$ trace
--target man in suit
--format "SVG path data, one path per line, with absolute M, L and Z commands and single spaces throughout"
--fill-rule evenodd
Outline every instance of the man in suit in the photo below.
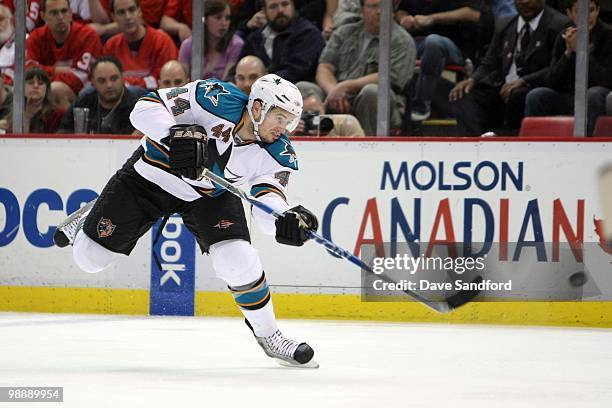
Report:
M 557 35 L 572 23 L 567 17 L 546 5 L 544 0 L 514 0 L 519 15 L 499 23 L 486 55 L 471 77 L 458 83 L 450 92 L 449 98 L 453 105 L 458 124 L 463 134 L 477 136 L 489 130 L 502 128 L 504 132 L 514 133 L 519 127 L 524 114 L 525 99 L 528 92 L 535 87 L 546 85 L 553 46 Z

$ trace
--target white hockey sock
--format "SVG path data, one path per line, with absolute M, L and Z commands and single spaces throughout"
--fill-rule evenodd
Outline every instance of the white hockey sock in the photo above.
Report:
M 271 293 L 256 250 L 245 240 L 229 240 L 213 244 L 210 248 L 210 253 L 217 276 L 223 279 L 228 285 L 240 309 L 253 328 L 255 335 L 259 337 L 266 337 L 274 333 L 277 329 L 275 317 L 271 300 Z
M 73 245 L 73 255 L 75 262 L 79 267 L 79 268 L 88 273 L 96 273 L 101 271 L 110 265 L 118 254 L 115 253 L 103 247 L 86 235 L 83 230 L 80 230 L 75 238 Z
M 272 299 L 263 308 L 256 310 L 249 310 L 241 309 L 241 311 L 253 328 L 254 333 L 258 337 L 267 337 L 275 333 L 278 329 L 273 308 Z

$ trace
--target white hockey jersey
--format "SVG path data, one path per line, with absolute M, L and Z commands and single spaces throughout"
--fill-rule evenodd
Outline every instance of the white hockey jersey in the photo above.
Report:
M 242 126 L 243 113 L 249 97 L 230 83 L 209 79 L 195 81 L 178 88 L 159 89 L 144 96 L 136 104 L 130 116 L 133 126 L 144 134 L 141 142 L 146 154 L 133 166 L 140 175 L 176 197 L 186 201 L 193 201 L 204 196 L 215 197 L 225 192 L 207 180 L 193 180 L 178 176 L 170 171 L 168 152 L 170 148 L 161 141 L 169 135 L 169 129 L 176 124 L 197 124 L 203 126 L 211 139 L 208 143 L 215 143 L 220 155 L 212 170 L 236 185 L 249 188 L 250 193 L 278 211 L 283 212 L 289 208 L 286 192 L 290 174 L 298 170 L 298 161 L 294 150 L 287 136 L 283 135 L 273 143 L 255 142 L 242 142 L 234 135 Z M 254 208 L 253 215 L 264 232 L 274 234 L 274 218 Z

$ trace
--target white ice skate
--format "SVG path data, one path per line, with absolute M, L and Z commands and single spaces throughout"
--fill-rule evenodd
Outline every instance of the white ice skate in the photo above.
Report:
M 53 238 L 55 245 L 62 248 L 73 244 L 75 238 L 77 233 L 82 227 L 88 215 L 96 201 L 94 199 L 67 217 L 63 222 L 59 224 L 54 234 Z
M 261 337 L 255 336 L 255 338 L 266 354 L 280 364 L 287 367 L 308 368 L 318 368 L 319 364 L 314 359 L 314 350 L 305 342 L 299 343 L 293 340 L 284 337 L 280 330 L 278 330 L 270 336 L 266 337 Z M 245 319 L 246 324 L 253 330 L 248 321 Z

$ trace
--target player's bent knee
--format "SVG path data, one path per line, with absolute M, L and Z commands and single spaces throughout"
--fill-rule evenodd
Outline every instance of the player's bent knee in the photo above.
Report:
M 212 263 L 218 277 L 224 280 L 228 285 L 233 287 L 245 285 L 253 282 L 261 278 L 263 269 L 256 249 L 248 242 L 242 240 L 228 240 L 213 244 L 210 248 L 210 254 L 212 258 Z
M 73 255 L 75 262 L 79 268 L 88 273 L 97 273 L 111 265 L 117 254 L 103 247 L 88 237 L 85 233 L 81 232 L 78 236 L 73 245 Z

